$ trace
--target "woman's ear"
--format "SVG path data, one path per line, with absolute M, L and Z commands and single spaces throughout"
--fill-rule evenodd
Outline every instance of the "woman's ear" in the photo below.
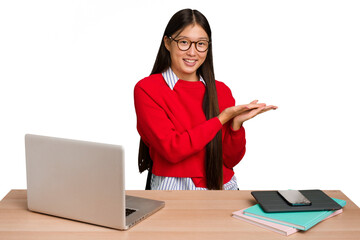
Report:
M 170 46 L 171 40 L 166 36 L 165 35 L 163 40 L 165 45 L 165 46 L 168 51 L 170 51 Z

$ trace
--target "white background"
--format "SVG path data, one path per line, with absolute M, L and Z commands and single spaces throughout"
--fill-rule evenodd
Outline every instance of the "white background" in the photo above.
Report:
M 144 189 L 146 174 L 139 174 L 137 168 L 138 134 L 136 130 L 136 117 L 133 104 L 133 88 L 137 81 L 148 75 L 151 71 L 164 29 L 171 16 L 177 11 L 184 8 L 198 9 L 207 17 L 212 27 L 215 74 L 217 79 L 226 83 L 231 89 L 238 104 L 247 103 L 255 99 L 271 104 L 278 105 L 279 109 L 254 118 L 245 124 L 247 139 L 247 152 L 243 160 L 235 169 L 240 189 L 340 189 L 359 206 L 360 202 L 358 163 L 360 159 L 359 147 L 360 123 L 358 86 L 356 82 L 360 80 L 360 3 L 356 1 L 287 1 L 168 1 L 82 1 L 78 0 L 60 1 L 10 1 L 0 0 L 0 200 L 10 189 L 26 189 L 24 134 L 28 133 L 123 145 L 126 150 L 126 189 Z

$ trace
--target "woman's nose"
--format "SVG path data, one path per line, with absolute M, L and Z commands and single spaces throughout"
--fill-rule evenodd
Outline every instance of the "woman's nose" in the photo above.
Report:
M 195 55 L 197 50 L 196 51 L 195 43 L 192 43 L 190 47 L 187 52 L 189 55 L 194 56 Z

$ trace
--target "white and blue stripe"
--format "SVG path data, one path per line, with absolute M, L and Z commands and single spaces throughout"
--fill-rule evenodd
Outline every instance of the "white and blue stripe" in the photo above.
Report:
M 196 187 L 194 183 L 191 178 L 171 177 L 157 176 L 152 173 L 151 182 L 151 189 L 154 190 L 209 190 L 206 188 Z M 179 78 L 175 74 L 170 67 L 166 71 L 162 73 L 163 77 L 172 91 Z M 238 190 L 237 181 L 235 175 L 234 175 L 229 182 L 223 185 L 223 190 Z M 206 83 L 200 75 L 200 82 Z
M 176 75 L 171 68 L 170 66 L 167 70 L 162 73 L 163 76 L 166 82 L 172 91 L 179 78 Z M 206 86 L 206 84 L 201 75 L 199 80 L 205 84 Z
M 206 188 L 196 187 L 191 178 L 171 177 L 155 176 L 157 175 L 152 174 L 151 183 L 151 190 L 209 190 Z M 235 176 L 235 174 L 230 181 L 223 185 L 223 189 L 226 190 L 238 190 L 237 180 Z

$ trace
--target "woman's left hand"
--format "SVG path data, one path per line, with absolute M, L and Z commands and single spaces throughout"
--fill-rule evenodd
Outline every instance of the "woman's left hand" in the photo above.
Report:
M 233 130 L 239 130 L 244 122 L 255 117 L 256 116 L 262 113 L 266 112 L 270 110 L 274 110 L 278 108 L 277 106 L 269 105 L 264 104 L 266 103 L 261 103 L 262 106 L 258 108 L 252 109 L 247 110 L 233 118 L 232 125 Z M 258 104 L 258 100 L 255 100 L 250 103 L 251 104 Z

